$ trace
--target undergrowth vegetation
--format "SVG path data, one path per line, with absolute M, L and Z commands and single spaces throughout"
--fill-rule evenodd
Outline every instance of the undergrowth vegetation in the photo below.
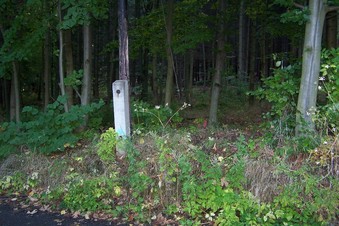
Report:
M 272 103 L 273 107 L 265 113 L 266 121 L 261 128 L 251 128 L 225 125 L 218 127 L 206 128 L 204 116 L 186 123 L 181 114 L 187 108 L 202 107 L 198 100 L 194 100 L 194 106 L 185 103 L 175 111 L 166 106 L 153 106 L 144 102 L 134 101 L 132 105 L 133 125 L 133 136 L 129 139 L 118 139 L 115 130 L 101 123 L 104 116 L 99 114 L 104 103 L 100 102 L 86 107 L 72 107 L 68 113 L 63 113 L 63 99 L 59 99 L 42 112 L 32 107 L 23 109 L 25 116 L 21 123 L 3 123 L 0 128 L 0 154 L 2 158 L 0 168 L 0 194 L 4 196 L 14 196 L 27 197 L 25 203 L 46 206 L 50 209 L 72 214 L 111 220 L 117 218 L 124 222 L 149 223 L 156 225 L 176 224 L 185 225 L 324 225 L 338 222 L 339 200 L 338 172 L 339 172 L 337 119 L 338 115 L 338 96 L 333 84 L 338 82 L 338 77 L 330 77 L 338 70 L 332 66 L 331 52 L 325 52 L 320 89 L 328 90 L 325 101 L 313 117 L 317 124 L 318 135 L 300 140 L 293 137 L 294 116 L 298 79 L 295 75 L 299 71 L 298 66 L 276 69 L 275 76 L 264 80 L 263 87 L 252 94 Z M 86 114 L 92 114 L 91 128 L 80 133 L 76 132 Z M 127 153 L 123 158 L 116 155 L 116 149 L 121 144 Z

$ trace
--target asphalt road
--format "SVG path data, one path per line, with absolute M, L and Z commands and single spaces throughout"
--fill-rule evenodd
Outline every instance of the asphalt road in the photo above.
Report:
M 34 209 L 30 208 L 31 209 L 25 209 L 19 208 L 12 204 L 5 202 L 0 202 L 0 226 L 24 226 L 28 225 L 37 226 L 84 226 L 82 225 L 91 226 L 97 226 L 120 225 L 128 225 L 126 224 L 120 224 L 112 222 L 102 221 L 87 220 L 83 218 L 79 218 L 73 219 L 72 217 L 54 213 L 45 212 L 37 210 L 37 212 L 33 214 L 29 214 L 28 211 L 33 213 Z

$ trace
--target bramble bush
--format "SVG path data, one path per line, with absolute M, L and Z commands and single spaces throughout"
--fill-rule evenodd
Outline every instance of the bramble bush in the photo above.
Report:
M 266 138 L 274 145 L 280 145 L 286 138 L 290 138 L 294 135 L 295 121 L 295 117 L 297 102 L 300 80 L 301 67 L 299 63 L 296 64 L 287 66 L 288 67 L 274 69 L 273 76 L 262 79 L 263 85 L 255 91 L 249 93 L 249 95 L 253 95 L 259 99 L 268 101 L 271 105 L 270 111 L 265 114 L 264 117 L 268 121 L 263 126 L 271 131 L 270 133 L 266 133 Z
M 180 111 L 190 106 L 189 104 L 185 103 L 175 112 L 168 106 L 153 106 L 145 102 L 141 101 L 135 101 L 131 104 L 132 112 L 132 118 L 135 120 L 133 121 L 135 128 L 133 128 L 137 131 L 142 131 L 147 128 L 148 131 L 153 130 L 165 129 L 169 124 L 174 123 L 178 123 L 182 121 L 182 119 L 179 114 L 179 110 Z
M 17 123 L 13 122 L 6 122 L 1 125 L 0 142 L 0 157 L 3 157 L 15 151 L 20 147 L 26 147 L 33 151 L 37 151 L 45 154 L 49 154 L 56 151 L 63 151 L 66 147 L 73 146 L 80 139 L 73 131 L 81 125 L 84 120 L 84 116 L 99 109 L 104 105 L 103 100 L 97 103 L 93 103 L 87 106 L 73 106 L 68 112 L 64 112 L 63 104 L 67 100 L 63 97 L 59 97 L 53 104 L 49 104 L 46 111 L 40 111 L 36 108 L 31 106 L 24 107 L 22 111 L 22 121 Z

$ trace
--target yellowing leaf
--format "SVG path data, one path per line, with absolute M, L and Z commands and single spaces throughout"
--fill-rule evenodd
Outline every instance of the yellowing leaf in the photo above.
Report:
M 140 138 L 139 142 L 140 144 L 144 144 L 145 142 L 143 138 Z
M 66 213 L 66 210 L 61 210 L 60 214 L 63 215 L 67 214 Z

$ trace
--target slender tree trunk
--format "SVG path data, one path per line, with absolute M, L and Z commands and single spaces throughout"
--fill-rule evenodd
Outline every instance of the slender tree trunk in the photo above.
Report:
M 333 11 L 333 12 L 328 13 L 326 23 L 326 44 L 327 48 L 335 48 L 337 47 L 338 37 L 337 39 L 338 25 L 338 21 L 337 17 L 338 12 L 337 11 Z
M 141 95 L 143 100 L 147 100 L 148 94 L 149 83 L 148 68 L 148 50 L 146 49 L 143 50 L 142 65 L 142 91 Z
M 218 104 L 219 100 L 219 96 L 221 88 L 221 75 L 224 69 L 225 57 L 225 53 L 224 49 L 225 43 L 225 22 L 223 17 L 222 16 L 226 8 L 224 0 L 220 0 L 218 1 L 219 5 L 219 27 L 217 35 L 217 52 L 216 59 L 215 72 L 212 83 L 211 100 L 209 118 L 209 126 L 213 126 L 214 125 L 218 122 L 217 117 Z
M 324 21 L 328 8 L 323 0 L 309 0 L 309 7 L 310 11 L 309 20 L 306 25 L 305 31 L 304 46 L 303 50 L 302 73 L 301 81 L 298 99 L 296 119 L 297 124 L 296 127 L 296 135 L 299 136 L 304 135 L 306 131 L 310 132 L 315 131 L 315 126 L 312 117 L 316 109 L 316 101 L 317 97 L 318 81 L 320 69 L 321 43 Z
M 116 63 L 115 61 L 116 53 L 114 49 L 109 53 L 108 59 L 109 57 L 109 62 L 108 66 L 109 70 L 107 76 L 107 99 L 111 99 L 112 97 L 112 85 L 113 81 L 117 79 L 116 70 Z M 109 25 L 110 41 L 112 41 L 116 39 L 117 22 L 117 18 L 118 6 L 117 1 L 111 1 L 110 4 L 109 21 Z
M 207 70 L 206 54 L 205 47 L 205 43 L 202 44 L 203 61 L 203 86 L 206 87 L 207 77 L 208 79 Z
M 51 81 L 50 83 L 51 75 L 51 71 L 50 52 L 50 37 L 49 30 L 48 30 L 45 35 L 44 46 L 44 108 L 46 109 L 49 103 L 49 101 L 51 93 Z
M 119 8 L 118 12 L 119 23 L 118 21 L 119 27 L 119 79 L 122 80 L 128 80 L 130 79 L 129 70 L 129 64 L 128 43 L 127 23 L 126 12 L 126 8 L 125 1 L 123 0 L 119 0 L 118 8 Z
M 92 41 L 95 43 L 93 49 L 94 53 L 95 54 L 93 55 L 98 57 L 93 57 L 92 62 L 93 68 L 92 72 L 93 80 L 93 98 L 95 99 L 99 99 L 99 71 L 100 65 L 99 56 L 99 47 L 100 39 L 99 35 L 95 35 L 95 40 Z M 100 33 L 100 26 L 98 23 L 95 28 L 94 27 L 91 29 L 94 29 L 94 33 Z
M 238 78 L 239 84 L 241 84 L 245 82 L 246 71 L 245 66 L 246 68 L 245 53 L 245 29 L 246 25 L 245 24 L 245 0 L 241 0 L 239 12 L 239 35 L 238 58 Z
M 64 80 L 64 76 L 63 57 L 63 51 L 64 47 L 63 36 L 63 32 L 60 28 L 59 33 L 59 86 L 61 91 L 61 95 L 64 96 L 66 95 L 65 90 Z M 58 5 L 59 20 L 60 24 L 62 20 L 61 9 L 61 4 L 60 0 L 59 0 Z M 68 112 L 68 106 L 67 102 L 65 103 L 64 104 L 64 108 L 65 112 Z
M 174 76 L 174 66 L 172 50 L 171 46 L 172 42 L 172 38 L 173 28 L 172 24 L 173 22 L 174 4 L 174 0 L 168 0 L 167 3 L 166 25 L 167 43 L 166 51 L 167 59 L 167 75 L 165 93 L 165 104 L 170 106 L 171 104 L 172 97 L 173 93 L 173 89 L 174 81 L 173 82 Z
M 13 73 L 11 89 L 11 105 L 10 103 L 11 109 L 10 120 L 15 120 L 16 122 L 20 122 L 20 101 L 19 82 L 19 78 L 18 80 L 19 72 L 19 66 L 17 61 L 13 61 L 12 64 L 13 69 Z
M 193 77 L 194 51 L 193 50 L 189 50 L 185 61 L 185 67 L 187 67 L 187 69 L 185 69 L 185 87 L 186 101 L 187 103 L 191 103 L 192 101 L 192 93 L 193 81 Z M 186 62 L 187 60 L 187 64 Z
M 64 36 L 65 40 L 64 43 L 65 51 L 66 69 L 66 77 L 71 75 L 73 73 L 74 69 L 73 57 L 72 38 L 72 31 L 69 29 L 64 31 Z M 73 93 L 73 89 L 72 86 L 65 86 L 65 90 L 67 95 L 68 106 L 71 107 L 74 103 Z
M 152 83 L 153 99 L 153 103 L 155 104 L 159 104 L 160 102 L 159 87 L 158 83 L 157 66 L 157 54 L 155 53 L 153 53 L 152 64 Z
M 250 57 L 249 64 L 249 89 L 250 91 L 254 91 L 255 86 L 254 82 L 255 84 L 256 64 L 256 48 L 257 50 L 256 45 L 257 45 L 256 40 L 256 22 L 254 21 L 251 23 L 250 32 L 251 37 L 250 42 L 250 46 L 249 59 Z M 249 97 L 249 104 L 251 107 L 254 103 L 254 97 L 255 96 L 251 95 Z
M 88 105 L 90 103 L 91 87 L 92 62 L 92 38 L 90 26 L 89 24 L 85 24 L 84 26 L 83 24 L 83 33 L 84 43 L 83 41 L 84 47 L 83 46 L 84 50 L 83 54 L 84 56 L 83 62 L 84 68 L 84 73 L 82 82 L 81 103 L 82 106 Z
M 19 65 L 17 61 L 13 61 L 12 64 L 13 73 L 12 76 L 10 94 L 10 102 L 9 106 L 10 118 L 11 121 L 14 120 L 17 122 L 20 122 L 20 97 L 19 78 Z M 4 29 L 1 23 L 0 24 L 0 31 L 2 35 L 3 39 L 4 37 Z

